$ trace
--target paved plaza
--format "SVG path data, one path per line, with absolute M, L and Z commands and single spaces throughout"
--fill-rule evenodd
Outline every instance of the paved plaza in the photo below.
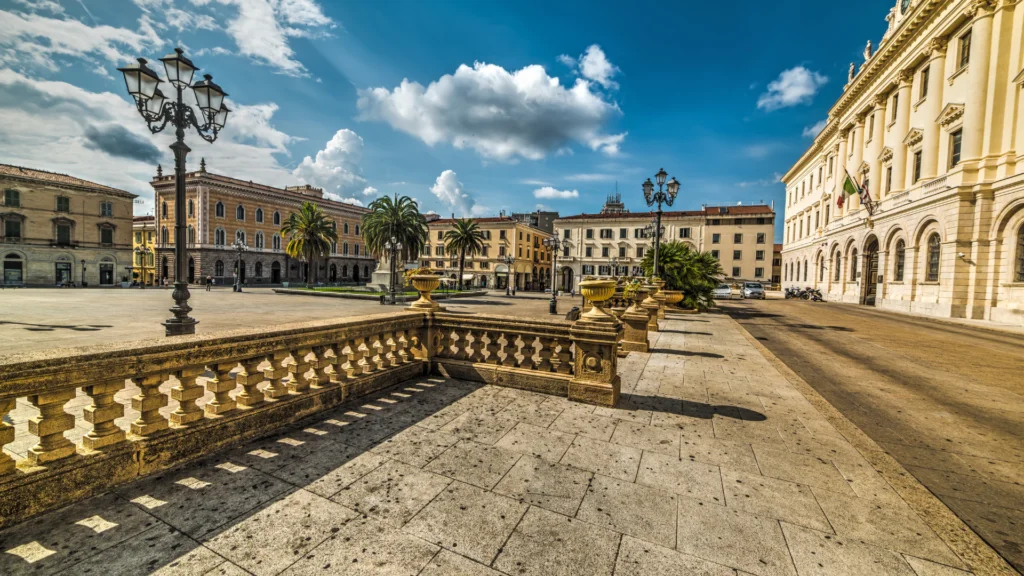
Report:
M 149 288 L 145 289 L 30 289 L 0 290 L 0 355 L 12 353 L 163 337 L 164 329 L 161 323 L 171 316 L 169 309 L 173 304 L 170 289 Z M 255 328 L 320 319 L 376 314 L 389 310 L 377 301 L 273 293 L 272 289 L 260 288 L 246 289 L 241 293 L 233 293 L 229 287 L 219 287 L 208 292 L 197 286 L 191 293 L 192 316 L 200 321 L 196 332 L 202 334 L 239 328 Z M 461 298 L 441 301 L 449 311 L 457 313 L 482 313 L 547 317 L 550 294 L 520 292 L 514 297 L 506 297 L 502 292 L 491 292 L 487 296 Z M 559 296 L 559 312 L 563 314 L 580 303 L 580 297 Z
M 624 394 L 619 408 L 595 408 L 552 396 L 436 378 L 413 380 L 255 441 L 0 531 L 0 574 L 185 574 L 564 575 L 806 575 L 829 574 L 936 576 L 1009 573 L 999 558 L 893 461 L 797 377 L 788 379 L 736 323 L 723 315 L 703 315 L 665 321 L 650 354 L 632 353 L 620 362 Z

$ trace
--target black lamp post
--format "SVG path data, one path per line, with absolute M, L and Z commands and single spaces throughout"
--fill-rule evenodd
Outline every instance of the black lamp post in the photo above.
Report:
M 397 272 L 396 262 L 397 254 L 402 248 L 402 243 L 392 236 L 385 244 L 385 249 L 388 250 L 390 263 L 389 270 L 389 303 L 393 305 L 396 304 L 395 283 L 395 276 Z
M 679 190 L 679 183 L 674 177 L 668 182 L 667 189 L 662 190 L 668 175 L 662 167 L 655 176 L 658 186 L 658 192 L 653 192 L 654 185 L 649 178 L 642 185 L 644 196 L 648 207 L 657 203 L 655 230 L 653 273 L 656 278 L 659 274 L 659 263 L 658 258 L 659 254 L 661 230 L 662 204 L 672 206 Z
M 176 141 L 170 146 L 175 156 L 175 218 L 174 237 L 175 281 L 172 296 L 175 302 L 171 310 L 174 316 L 163 323 L 166 336 L 194 334 L 197 321 L 188 315 L 192 309 L 188 303 L 190 296 L 186 279 L 187 271 L 185 192 L 185 171 L 186 157 L 190 149 L 184 142 L 185 129 L 192 126 L 204 140 L 211 143 L 215 141 L 219 132 L 225 125 L 230 110 L 222 103 L 227 94 L 206 75 L 202 81 L 191 84 L 196 68 L 179 47 L 174 52 L 160 59 L 164 64 L 167 80 L 175 91 L 172 99 L 166 98 L 159 88 L 161 80 L 142 57 L 136 63 L 117 70 L 123 73 L 128 93 L 134 98 L 138 112 L 146 121 L 152 133 L 158 133 L 171 124 L 175 129 Z M 190 88 L 201 114 L 198 119 L 191 104 L 184 101 L 184 92 Z
M 551 250 L 553 259 L 552 264 L 552 280 L 551 284 L 552 296 L 549 305 L 549 314 L 558 314 L 557 309 L 557 291 L 555 287 L 555 277 L 557 274 L 557 262 L 558 252 L 565 248 L 571 248 L 572 244 L 570 240 L 565 239 L 561 239 L 555 236 L 543 240 L 542 243 Z
M 614 279 L 618 275 L 617 270 L 619 263 L 619 258 L 613 256 L 608 259 L 610 270 L 610 276 Z
M 232 247 L 236 252 L 236 261 L 235 270 L 233 292 L 242 292 L 241 282 L 242 270 L 241 258 L 243 253 L 248 250 L 247 245 L 240 238 L 236 238 L 236 240 Z
M 86 286 L 85 276 L 86 270 L 86 261 L 83 259 L 81 259 L 81 268 L 82 266 L 81 275 L 81 286 L 84 287 Z
M 514 263 L 514 257 L 508 253 L 502 260 L 506 267 L 506 296 L 510 296 L 510 287 L 511 289 L 510 280 L 511 267 Z

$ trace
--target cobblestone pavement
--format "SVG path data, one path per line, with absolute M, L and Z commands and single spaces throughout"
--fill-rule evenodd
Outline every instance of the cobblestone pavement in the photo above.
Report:
M 776 368 L 732 320 L 718 314 L 667 321 L 654 337 L 652 354 L 632 353 L 620 363 L 624 395 L 619 409 L 574 404 L 563 398 L 435 378 L 417 379 L 291 427 L 273 435 L 0 531 L 0 574 L 232 574 L 539 575 L 855 575 L 964 576 L 967 564 L 871 465 L 837 426 Z
M 1010 562 L 1024 572 L 1024 393 L 1024 335 L 1004 333 L 903 315 L 895 315 L 863 307 L 790 301 L 726 303 L 722 307 L 766 347 L 891 455 Z
M 30 289 L 0 290 L 0 355 L 43 349 L 89 345 L 164 336 L 162 322 L 170 316 L 169 309 L 173 304 L 170 289 Z M 190 303 L 194 309 L 192 316 L 199 320 L 198 332 L 207 333 L 237 328 L 266 326 L 317 319 L 381 313 L 385 308 L 376 301 L 276 294 L 265 288 L 246 289 L 243 293 L 233 293 L 229 286 L 208 291 L 193 288 Z M 487 296 L 450 300 L 443 303 L 449 311 L 548 317 L 549 295 L 521 292 L 511 299 L 495 291 Z M 580 302 L 580 298 L 560 297 L 559 311 L 563 314 Z

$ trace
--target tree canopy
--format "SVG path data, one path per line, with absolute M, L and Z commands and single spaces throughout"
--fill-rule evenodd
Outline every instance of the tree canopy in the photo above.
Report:
M 660 244 L 658 257 L 660 277 L 666 282 L 665 289 L 678 290 L 683 293 L 682 305 L 704 311 L 714 303 L 713 292 L 723 274 L 719 261 L 709 252 L 702 252 L 691 249 L 688 244 L 677 241 Z M 649 250 L 641 263 L 642 270 L 648 275 L 652 274 L 654 250 Z
M 459 253 L 459 266 L 458 281 L 459 289 L 463 289 L 463 275 L 466 256 L 482 252 L 484 235 L 476 221 L 472 219 L 456 219 L 453 224 L 453 228 L 444 234 L 444 239 L 446 250 L 449 254 Z
M 396 253 L 404 261 L 416 260 L 422 251 L 427 239 L 427 230 L 425 217 L 419 212 L 418 203 L 408 196 L 395 197 L 382 196 L 376 199 L 368 207 L 370 212 L 364 215 L 362 221 L 362 233 L 366 249 L 377 258 L 389 256 L 386 244 L 393 238 L 403 247 Z
M 333 242 L 337 242 L 337 233 L 335 223 L 329 220 L 320 206 L 312 202 L 306 201 L 301 206 L 298 212 L 291 213 L 282 225 L 281 234 L 289 238 L 285 251 L 291 257 L 304 260 L 315 276 L 317 258 L 325 256 L 330 250 Z M 307 272 L 305 280 L 308 286 L 310 274 Z

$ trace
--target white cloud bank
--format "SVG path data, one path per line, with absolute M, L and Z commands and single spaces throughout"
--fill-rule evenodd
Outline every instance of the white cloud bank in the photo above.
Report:
M 538 199 L 574 199 L 579 197 L 578 190 L 558 190 L 550 186 L 545 186 L 535 190 L 533 192 L 534 197 Z
M 805 127 L 802 133 L 804 137 L 814 138 L 825 128 L 828 122 L 827 118 L 818 122 L 811 126 Z
M 302 181 L 322 188 L 338 199 L 345 195 L 360 193 L 366 194 L 367 180 L 361 175 L 360 164 L 364 147 L 363 139 L 350 129 L 342 129 L 337 131 L 323 149 L 317 152 L 315 158 L 307 156 L 291 173 Z
M 503 161 L 523 159 L 537 160 L 577 143 L 611 156 L 617 155 L 626 134 L 610 134 L 603 131 L 605 124 L 622 113 L 617 104 L 596 91 L 589 80 L 578 78 L 572 87 L 563 86 L 558 78 L 549 76 L 541 65 L 531 65 L 511 72 L 497 65 L 475 62 L 472 67 L 463 64 L 452 74 L 445 75 L 426 86 L 406 79 L 392 90 L 382 87 L 360 89 L 357 103 L 361 120 L 386 122 L 394 128 L 418 138 L 431 147 L 444 141 L 459 149 L 471 148 L 485 158 Z
M 801 66 L 798 66 L 781 72 L 777 79 L 769 83 L 766 92 L 761 94 L 757 103 L 757 107 L 766 111 L 771 111 L 803 104 L 809 104 L 822 86 L 828 82 L 828 77 Z
M 595 44 L 588 47 L 586 51 L 576 59 L 564 54 L 558 57 L 559 61 L 573 69 L 582 77 L 600 84 L 604 89 L 617 89 L 618 85 L 612 78 L 620 72 L 619 68 L 611 63 L 599 45 Z

